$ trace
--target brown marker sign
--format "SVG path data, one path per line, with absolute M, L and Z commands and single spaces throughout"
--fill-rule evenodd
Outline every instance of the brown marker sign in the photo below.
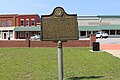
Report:
M 62 41 L 73 40 L 77 40 L 78 38 L 78 29 L 77 18 L 77 14 L 67 14 L 64 10 L 64 9 L 60 7 L 56 7 L 53 11 L 54 12 L 50 15 L 42 15 L 41 18 L 42 22 L 41 23 L 41 40 L 48 41 Z

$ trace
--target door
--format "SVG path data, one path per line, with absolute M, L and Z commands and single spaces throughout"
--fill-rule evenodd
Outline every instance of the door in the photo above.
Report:
M 7 32 L 3 32 L 2 35 L 2 39 L 7 39 L 8 37 L 8 33 Z
M 4 39 L 6 39 L 6 33 L 4 33 Z

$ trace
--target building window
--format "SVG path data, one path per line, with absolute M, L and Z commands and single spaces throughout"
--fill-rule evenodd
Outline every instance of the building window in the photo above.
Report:
M 117 35 L 120 35 L 120 30 L 117 30 Z
M 0 38 L 2 38 L 1 34 L 2 34 L 0 31 Z
M 26 26 L 29 26 L 29 19 L 26 19 Z
M 24 37 L 25 36 L 24 32 L 20 32 L 20 37 Z
M 110 30 L 110 35 L 115 35 L 115 30 Z
M 80 36 L 86 36 L 86 31 L 80 31 Z
M 3 22 L 1 20 L 0 22 L 0 27 L 2 27 L 3 26 Z
M 24 20 L 22 18 L 20 21 L 20 26 L 24 26 Z
M 107 33 L 109 36 L 109 30 L 102 30 L 102 31 Z
M 9 33 L 11 39 L 12 37 L 13 39 L 13 32 L 12 31 Z
M 35 26 L 35 20 L 33 19 L 31 19 L 31 26 Z
M 7 20 L 6 23 L 6 27 L 11 27 L 12 25 L 12 21 L 11 20 Z

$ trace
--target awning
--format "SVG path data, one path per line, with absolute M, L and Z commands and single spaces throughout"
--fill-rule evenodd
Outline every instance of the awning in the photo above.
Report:
M 7 30 L 14 30 L 15 27 L 0 27 L 1 32 L 2 31 Z
M 120 30 L 120 25 L 102 25 L 98 26 L 78 26 L 78 30 L 81 31 L 93 31 L 106 30 Z
M 16 27 L 15 26 L 14 31 L 41 31 L 41 27 L 39 26 L 40 27 L 36 26 L 32 26 L 34 27 Z
M 80 31 L 97 31 L 101 30 L 100 26 L 79 26 L 78 29 Z
M 100 27 L 102 28 L 100 29 L 105 30 L 120 30 L 120 25 L 105 25 Z

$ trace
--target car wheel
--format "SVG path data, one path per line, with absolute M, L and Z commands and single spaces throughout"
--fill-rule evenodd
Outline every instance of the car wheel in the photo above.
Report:
M 106 40 L 108 37 L 105 37 Z
M 101 34 L 100 38 L 102 39 L 103 37 Z

